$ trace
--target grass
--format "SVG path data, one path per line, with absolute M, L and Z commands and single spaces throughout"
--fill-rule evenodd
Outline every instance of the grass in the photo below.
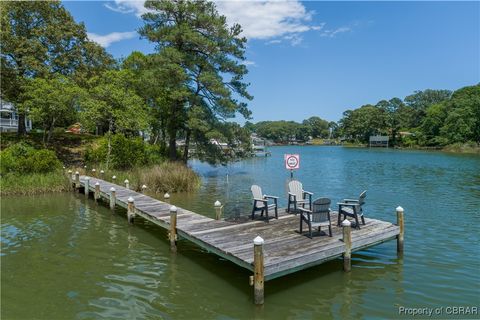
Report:
M 70 189 L 68 179 L 64 173 L 61 170 L 49 173 L 35 173 L 23 175 L 11 174 L 2 175 L 0 179 L 0 195 L 31 195 L 52 192 L 63 192 Z
M 124 180 L 128 179 L 131 190 L 141 191 L 142 185 L 146 185 L 149 192 L 160 193 L 188 192 L 196 190 L 200 186 L 201 180 L 199 176 L 190 168 L 180 163 L 170 162 L 166 162 L 156 165 L 145 167 L 136 168 L 128 170 L 111 170 L 105 171 L 103 179 L 112 182 L 112 176 L 116 176 L 115 184 L 124 185 Z M 92 176 L 91 168 L 86 169 L 82 168 L 75 168 L 73 172 L 77 171 L 81 174 Z M 100 176 L 101 165 L 96 167 L 96 175 Z

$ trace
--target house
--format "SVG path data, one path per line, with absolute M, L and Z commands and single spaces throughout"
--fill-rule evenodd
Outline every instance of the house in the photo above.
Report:
M 15 131 L 15 133 L 18 129 L 18 113 L 16 109 L 13 104 L 9 103 L 0 99 L 0 132 L 4 132 Z M 32 128 L 32 124 L 31 119 L 25 118 L 25 126 L 27 131 L 30 131 Z

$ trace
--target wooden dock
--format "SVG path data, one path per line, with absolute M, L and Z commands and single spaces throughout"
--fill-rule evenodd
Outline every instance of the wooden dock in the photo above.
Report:
M 346 228 L 336 225 L 337 213 L 332 214 L 332 226 L 333 236 L 329 237 L 325 234 L 314 234 L 313 240 L 299 233 L 299 216 L 286 213 L 285 210 L 280 210 L 278 219 L 270 219 L 269 224 L 262 220 L 258 220 L 241 223 L 237 223 L 214 219 L 180 208 L 176 209 L 176 225 L 171 226 L 171 205 L 148 196 L 98 178 L 89 177 L 88 184 L 89 193 L 110 201 L 111 188 L 115 188 L 115 205 L 128 208 L 130 198 L 129 221 L 131 216 L 139 216 L 192 242 L 204 249 L 255 273 L 255 280 L 252 276 L 250 280 L 252 286 L 257 277 L 262 281 L 256 287 L 261 285 L 262 294 L 261 303 L 263 303 L 263 282 L 311 267 L 343 256 L 346 263 L 350 264 L 350 253 L 359 250 L 393 239 L 399 239 L 399 251 L 403 250 L 403 210 L 402 208 L 400 227 L 392 223 L 374 219 L 366 218 L 366 226 L 362 225 L 360 230 L 347 228 L 351 238 L 350 249 L 344 239 Z M 254 262 L 254 247 L 253 240 L 258 236 L 262 238 L 262 254 L 260 262 Z M 86 181 L 85 176 L 72 177 L 72 181 L 77 189 L 85 189 Z M 255 268 L 255 263 L 262 263 L 261 270 Z M 174 247 L 176 236 L 171 241 Z

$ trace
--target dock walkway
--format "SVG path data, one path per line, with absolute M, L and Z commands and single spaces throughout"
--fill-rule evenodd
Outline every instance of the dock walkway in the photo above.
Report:
M 343 229 L 336 225 L 337 213 L 332 214 L 332 238 L 325 234 L 315 235 L 312 239 L 298 233 L 299 227 L 299 216 L 286 213 L 284 209 L 280 210 L 278 219 L 270 219 L 269 224 L 262 220 L 258 220 L 241 223 L 237 223 L 213 219 L 179 207 L 177 213 L 176 231 L 179 237 L 189 240 L 204 249 L 253 272 L 255 272 L 253 243 L 253 239 L 258 236 L 264 239 L 263 250 L 263 269 L 265 281 L 286 275 L 340 257 L 345 254 L 346 248 L 343 238 Z M 99 182 L 100 196 L 108 201 L 110 197 L 110 188 L 114 186 L 116 194 L 116 205 L 127 208 L 129 197 L 134 199 L 134 214 L 143 218 L 168 230 L 170 229 L 170 204 L 98 178 L 89 177 L 89 189 L 91 193 L 95 192 L 95 184 Z M 400 227 L 389 222 L 374 219 L 366 218 L 366 226 L 362 225 L 360 230 L 352 229 L 351 234 L 351 251 L 361 250 L 380 243 L 397 238 L 400 233 Z M 77 188 L 85 188 L 85 176 L 79 176 L 79 184 Z

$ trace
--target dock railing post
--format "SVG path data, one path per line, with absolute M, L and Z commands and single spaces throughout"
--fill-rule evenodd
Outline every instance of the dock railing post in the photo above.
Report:
M 135 216 L 135 212 L 134 199 L 133 197 L 129 197 L 127 201 L 128 201 L 127 208 L 127 214 L 128 222 L 131 224 L 133 224 Z
M 164 194 L 164 202 L 166 203 L 170 203 L 170 196 L 168 192 Z
M 171 206 L 170 209 L 170 230 L 169 234 L 170 244 L 170 248 L 172 252 L 176 252 L 177 250 L 176 246 L 177 236 L 176 232 L 177 218 L 177 207 L 175 206 Z
M 129 180 L 127 179 L 124 180 L 125 188 L 130 189 L 129 186 Z
M 115 184 L 116 184 L 116 178 L 118 178 L 114 175 L 113 177 L 112 175 L 112 183 Z
M 104 174 L 105 174 L 104 170 L 101 170 L 100 173 L 100 177 L 103 181 L 104 179 Z
M 96 169 L 94 168 L 90 171 L 92 171 L 92 177 L 96 177 Z
M 116 201 L 116 191 L 114 187 L 111 187 L 110 190 L 110 209 L 113 210 L 115 209 Z
M 221 202 L 217 200 L 214 204 L 216 214 L 215 218 L 216 220 L 220 220 L 222 217 L 223 206 L 222 206 Z
M 70 184 L 70 187 L 74 186 L 73 185 L 73 181 L 72 170 L 68 170 L 67 175 L 68 173 L 68 180 Z
M 351 223 L 349 220 L 345 219 L 342 223 L 343 231 L 343 240 L 345 247 L 345 251 L 343 255 L 344 265 L 344 271 L 346 272 L 350 272 L 351 270 L 351 248 L 352 244 L 351 239 Z
M 85 184 L 84 193 L 86 198 L 90 197 L 89 196 L 89 191 L 90 177 L 85 177 Z
M 144 195 L 145 193 L 145 192 L 147 188 L 148 187 L 144 184 L 143 186 L 142 184 L 141 191 Z
M 100 197 L 100 183 L 97 181 L 95 184 L 95 188 L 94 199 L 96 203 Z
M 397 224 L 399 227 L 399 234 L 397 237 L 397 252 L 401 254 L 403 253 L 404 249 L 404 209 L 400 206 L 399 205 L 396 209 L 397 219 Z
M 75 188 L 77 192 L 79 192 L 80 184 L 80 174 L 77 170 L 75 173 Z
M 254 240 L 254 302 L 256 305 L 260 305 L 264 304 L 264 256 L 263 251 L 264 239 L 258 236 Z

